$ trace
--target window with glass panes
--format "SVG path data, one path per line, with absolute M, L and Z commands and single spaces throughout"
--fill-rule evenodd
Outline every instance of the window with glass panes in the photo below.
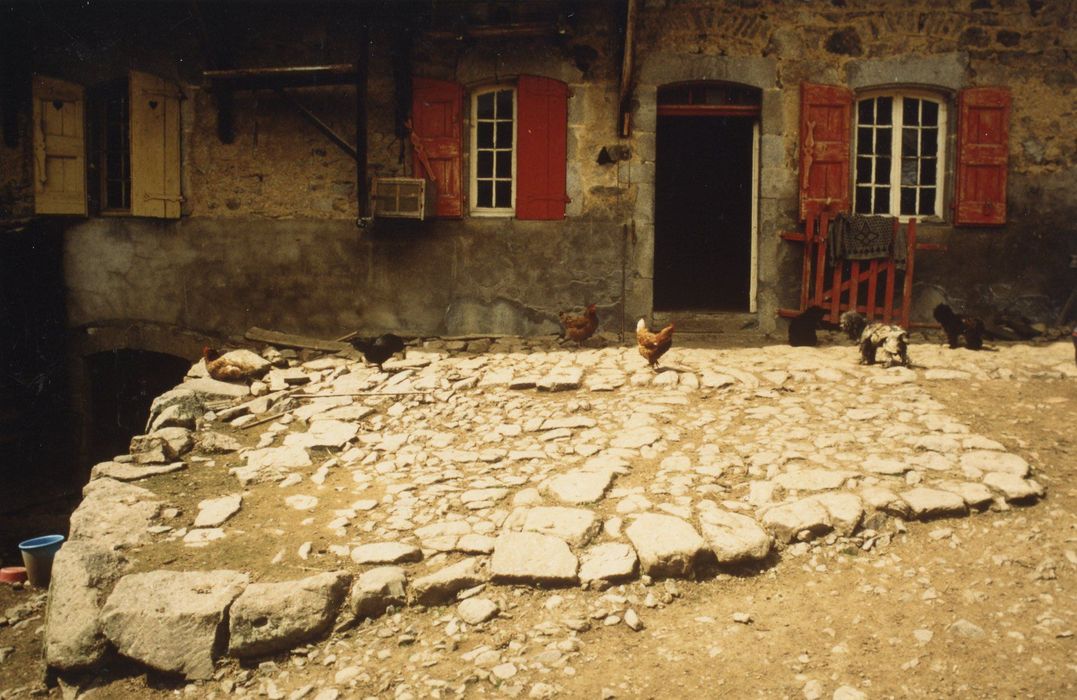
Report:
M 130 191 L 131 187 L 128 85 L 126 81 L 106 86 L 99 94 L 101 103 L 100 108 L 99 127 L 100 131 L 99 144 L 100 151 L 98 155 L 100 171 L 100 208 L 106 211 L 126 211 L 130 209 Z
M 498 87 L 473 94 L 472 100 L 471 183 L 471 208 L 473 213 L 505 214 L 510 215 L 514 212 L 515 187 L 515 89 L 510 87 Z
M 940 217 L 942 210 L 943 156 L 945 140 L 945 103 L 938 99 L 915 95 L 880 95 L 858 99 L 857 108 L 854 211 L 863 214 L 884 214 L 905 217 Z

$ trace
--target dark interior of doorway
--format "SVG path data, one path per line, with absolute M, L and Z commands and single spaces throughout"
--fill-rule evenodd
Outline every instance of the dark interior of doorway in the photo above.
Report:
M 116 455 L 127 454 L 131 437 L 144 433 L 151 404 L 154 398 L 178 385 L 190 367 L 190 363 L 182 358 L 161 353 L 124 349 L 93 354 L 85 358 L 90 387 L 90 443 L 87 450 L 92 463 L 108 460 Z
M 751 253 L 751 198 L 753 118 L 740 116 L 677 116 L 659 116 L 656 140 L 654 306 L 655 310 L 692 310 L 747 311 L 749 307 Z

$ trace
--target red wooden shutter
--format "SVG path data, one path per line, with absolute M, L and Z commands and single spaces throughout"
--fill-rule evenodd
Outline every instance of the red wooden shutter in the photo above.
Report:
M 436 216 L 458 218 L 463 215 L 461 111 L 463 100 L 463 87 L 457 83 L 418 77 L 412 77 L 413 91 L 412 117 L 414 172 L 436 182 Z M 431 166 L 428 172 L 423 160 Z
M 806 83 L 801 83 L 800 172 L 800 218 L 804 220 L 809 209 L 825 208 L 832 213 L 850 210 L 850 153 L 851 133 L 850 118 L 853 100 L 852 92 L 844 87 Z
M 954 223 L 958 225 L 1003 225 L 1006 220 L 1006 189 L 1008 154 L 1008 138 L 1011 97 L 1008 88 L 992 87 L 964 89 L 959 95 L 957 163 L 957 184 L 954 201 L 955 215 Z
M 520 219 L 543 220 L 564 219 L 567 199 L 566 185 L 567 133 L 567 84 L 554 79 L 524 75 L 519 77 L 517 91 L 517 136 L 516 217 Z

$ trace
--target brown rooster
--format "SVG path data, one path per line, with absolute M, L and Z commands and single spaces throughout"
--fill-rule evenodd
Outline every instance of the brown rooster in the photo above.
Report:
M 572 316 L 565 312 L 560 313 L 559 317 L 564 330 L 563 337 L 577 342 L 578 346 L 593 335 L 598 325 L 598 318 L 595 304 L 590 304 L 586 308 L 583 316 Z
M 235 351 L 222 355 L 217 350 L 207 347 L 203 347 L 203 355 L 207 372 L 211 378 L 221 381 L 241 381 L 259 377 L 265 374 L 268 368 L 268 363 L 253 353 L 246 351 Z
M 656 333 L 651 332 L 647 327 L 644 319 L 640 318 L 637 324 L 636 333 L 639 352 L 648 362 L 652 369 L 656 368 L 659 358 L 671 347 L 674 328 L 674 323 L 670 324 Z

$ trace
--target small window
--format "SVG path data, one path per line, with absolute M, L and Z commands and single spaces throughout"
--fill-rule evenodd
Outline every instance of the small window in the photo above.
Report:
M 94 127 L 96 152 L 91 156 L 98 172 L 96 195 L 102 212 L 128 212 L 130 208 L 130 131 L 129 91 L 127 80 L 107 85 L 94 93 L 93 98 L 96 105 L 94 112 Z
M 855 179 L 854 208 L 857 213 L 899 216 L 903 218 L 941 218 L 943 197 L 946 106 L 940 97 L 912 93 L 868 96 L 857 100 L 855 138 Z
M 471 183 L 470 188 L 471 210 L 473 215 L 512 216 L 515 210 L 516 138 L 516 109 L 515 88 L 500 86 L 474 93 L 472 97 L 471 141 Z

